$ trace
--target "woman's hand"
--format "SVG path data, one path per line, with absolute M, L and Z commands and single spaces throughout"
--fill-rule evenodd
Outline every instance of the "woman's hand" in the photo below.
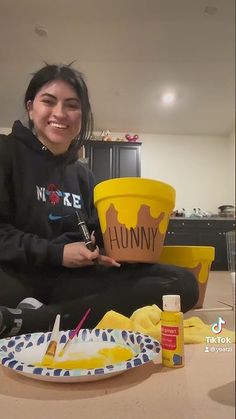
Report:
M 99 254 L 99 255 L 96 262 L 97 263 L 100 265 L 107 266 L 107 267 L 112 266 L 119 267 L 121 266 L 120 263 L 117 262 L 113 259 L 111 257 Z
M 99 252 L 97 248 L 92 252 L 88 249 L 87 248 L 84 242 L 74 242 L 72 243 L 66 244 L 64 247 L 62 264 L 64 267 L 71 268 L 85 267 L 86 266 L 93 265 L 94 263 L 93 261 L 99 256 Z
M 101 255 L 100 256 L 98 247 L 92 252 L 87 248 L 84 242 L 76 242 L 70 243 L 64 246 L 62 266 L 69 268 L 76 268 L 88 266 L 93 265 L 96 263 L 100 265 L 109 266 L 114 266 L 118 267 L 121 265 L 113 259 L 107 256 Z

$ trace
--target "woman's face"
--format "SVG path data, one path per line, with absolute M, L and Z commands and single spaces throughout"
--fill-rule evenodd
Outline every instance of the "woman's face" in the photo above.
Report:
M 37 93 L 33 101 L 29 101 L 27 105 L 29 117 L 33 122 L 35 133 L 42 144 L 44 144 L 54 155 L 64 153 L 69 147 L 71 142 L 79 133 L 81 129 L 81 123 L 82 113 L 80 100 L 75 91 L 69 84 L 61 80 L 56 80 L 44 85 Z

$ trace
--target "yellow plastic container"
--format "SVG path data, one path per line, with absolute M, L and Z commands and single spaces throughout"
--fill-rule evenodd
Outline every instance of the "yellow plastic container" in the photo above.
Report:
M 199 290 L 199 298 L 195 308 L 200 308 L 203 306 L 207 285 L 208 278 L 212 263 L 215 257 L 215 251 L 214 247 L 206 246 L 163 246 L 159 261 L 161 263 L 176 265 L 182 267 L 188 268 L 196 277 L 198 282 Z
M 135 262 L 156 263 L 159 259 L 163 244 L 169 220 L 170 215 L 175 205 L 175 191 L 173 187 L 165 183 L 151 179 L 137 178 L 117 178 L 104 181 L 100 183 L 95 187 L 94 194 L 94 202 L 97 209 L 103 237 L 106 254 L 118 261 L 127 262 Z
M 162 357 L 162 362 L 163 366 L 174 368 L 184 367 L 184 335 L 183 318 L 183 314 L 181 311 L 181 303 L 179 295 L 163 295 L 162 299 L 163 301 L 163 310 L 161 314 L 161 335 Z

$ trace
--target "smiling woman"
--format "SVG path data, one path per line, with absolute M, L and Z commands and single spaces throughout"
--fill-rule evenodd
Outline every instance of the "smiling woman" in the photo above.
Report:
M 51 328 L 58 312 L 61 316 L 61 326 L 63 330 L 73 329 L 86 310 L 91 306 L 91 313 L 84 326 L 93 328 L 108 310 L 114 310 L 128 316 L 136 309 L 142 306 L 154 304 L 161 306 L 163 293 L 181 294 L 183 312 L 190 309 L 198 300 L 198 286 L 195 277 L 187 270 L 171 266 L 152 264 L 128 263 L 121 265 L 111 257 L 104 254 L 103 240 L 94 203 L 94 177 L 91 171 L 78 161 L 78 151 L 82 144 L 91 136 L 93 121 L 87 87 L 81 74 L 70 66 L 47 65 L 34 74 L 26 92 L 24 102 L 29 118 L 29 126 L 25 126 L 19 121 L 15 122 L 10 136 L 0 136 L 0 337 L 40 331 L 47 331 Z M 90 238 L 95 250 L 88 249 L 79 228 L 77 214 L 78 210 L 87 225 Z
M 68 83 L 61 80 L 55 80 L 42 87 L 36 95 L 33 101 L 28 99 L 27 103 L 27 107 L 29 118 L 33 122 L 34 132 L 40 142 L 50 150 L 55 155 L 63 153 L 67 151 L 73 139 L 75 139 L 79 134 L 81 129 L 82 113 L 80 100 L 75 90 Z
M 69 147 L 72 141 L 76 139 L 78 142 L 78 148 L 80 148 L 83 142 L 91 136 L 93 128 L 93 119 L 89 100 L 87 87 L 81 73 L 73 69 L 69 66 L 48 65 L 41 69 L 35 74 L 30 83 L 25 94 L 24 102 L 29 118 L 29 126 L 44 145 L 55 154 L 60 154 L 66 151 Z

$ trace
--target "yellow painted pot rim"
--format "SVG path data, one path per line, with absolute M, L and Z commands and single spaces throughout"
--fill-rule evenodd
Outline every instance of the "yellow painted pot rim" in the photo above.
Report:
M 171 245 L 170 246 L 166 245 L 168 246 L 163 246 L 163 247 L 162 251 L 163 255 L 168 252 L 168 254 L 172 253 L 176 257 L 191 258 L 191 260 L 204 260 L 213 261 L 215 257 L 215 248 L 212 246 L 197 246 Z
M 148 198 L 152 198 L 159 199 L 164 201 L 168 201 L 173 204 L 175 203 L 175 199 L 176 193 L 174 188 L 170 185 L 162 181 L 145 178 L 135 177 L 124 177 L 122 178 L 115 178 L 103 181 L 95 186 L 94 191 L 94 202 L 96 206 L 99 200 L 128 196 L 129 197 L 138 196 Z

